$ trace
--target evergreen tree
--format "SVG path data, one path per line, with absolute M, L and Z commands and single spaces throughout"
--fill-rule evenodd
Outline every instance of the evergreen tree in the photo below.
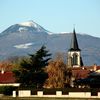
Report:
M 21 86 L 33 86 L 37 88 L 38 88 L 42 87 L 44 83 L 48 76 L 48 75 L 44 70 L 45 66 L 49 65 L 48 64 L 48 62 L 51 58 L 50 57 L 51 54 L 48 53 L 48 49 L 47 51 L 45 46 L 43 46 L 34 54 L 29 55 L 29 60 L 22 60 L 21 64 L 20 62 L 20 66 L 19 70 L 15 70 L 13 71 L 17 80 L 17 82 L 21 83 Z

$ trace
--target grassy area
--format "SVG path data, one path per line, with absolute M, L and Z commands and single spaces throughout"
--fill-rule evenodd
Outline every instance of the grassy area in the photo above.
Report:
M 3 97 L 0 97 L 0 100 L 100 100 L 100 98 L 96 99 L 98 98 L 94 99 L 93 97 L 93 99 L 89 98 L 47 98 L 37 97 L 39 98 L 31 97 L 23 98 L 15 97 L 17 98 L 9 97 L 5 97 L 7 96 Z

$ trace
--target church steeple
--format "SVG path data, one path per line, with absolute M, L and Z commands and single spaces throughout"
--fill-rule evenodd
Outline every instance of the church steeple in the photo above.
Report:
M 75 29 L 74 27 L 72 35 L 71 46 L 69 50 L 70 51 L 80 51 L 78 44 L 77 38 L 76 35 Z
M 77 39 L 75 29 L 74 27 L 72 35 L 71 46 L 68 52 L 68 56 L 66 57 L 68 57 L 67 62 L 68 67 L 79 67 L 83 66 L 83 63 L 81 55 L 81 50 L 79 48 Z

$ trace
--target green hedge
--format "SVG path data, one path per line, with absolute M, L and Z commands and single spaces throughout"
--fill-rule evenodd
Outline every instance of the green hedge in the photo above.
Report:
M 10 86 L 0 86 L 0 94 L 8 95 L 12 95 L 12 91 L 16 89 L 16 87 Z

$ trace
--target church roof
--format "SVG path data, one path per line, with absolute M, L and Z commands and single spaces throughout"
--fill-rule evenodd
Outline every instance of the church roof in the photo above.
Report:
M 70 51 L 80 51 L 78 44 L 78 43 L 76 35 L 75 29 L 74 27 L 72 37 L 71 46 L 69 50 Z

